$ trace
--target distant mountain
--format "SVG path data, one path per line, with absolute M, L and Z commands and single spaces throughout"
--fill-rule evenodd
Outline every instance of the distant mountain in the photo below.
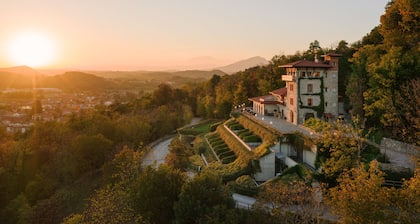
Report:
M 183 77 L 201 79 L 209 79 L 215 74 L 221 76 L 226 75 L 226 73 L 220 70 L 212 70 L 208 71 L 196 70 L 185 70 L 187 71 L 183 71 L 173 72 L 173 75 Z
M 36 76 L 43 75 L 42 73 L 30 67 L 26 66 L 15 66 L 17 67 L 0 68 L 0 72 L 4 72 L 16 74 L 21 75 L 25 75 Z
M 186 70 L 184 71 L 89 71 L 88 73 L 96 75 L 101 77 L 108 78 L 116 79 L 123 78 L 128 78 L 142 80 L 156 80 L 165 81 L 175 77 L 179 77 L 193 79 L 204 79 L 206 80 L 211 78 L 214 74 L 222 76 L 227 74 L 220 70 L 212 70 L 208 71 L 198 70 Z
M 114 82 L 110 80 L 90 74 L 81 72 L 67 72 L 63 74 L 54 76 L 45 76 L 40 73 L 34 69 L 26 66 L 18 66 L 20 67 L 6 68 L 0 68 L 0 88 L 4 89 L 7 88 L 46 88 L 44 87 L 53 88 L 57 88 L 71 90 L 93 90 L 115 88 L 119 86 Z
M 67 72 L 61 75 L 51 76 L 43 78 L 42 85 L 46 87 L 51 87 L 64 89 L 79 90 L 91 90 L 108 89 L 112 89 L 117 87 L 118 85 L 114 82 L 105 78 L 90 74 L 82 72 Z
M 258 57 L 254 57 L 236 62 L 219 68 L 218 69 L 228 74 L 232 74 L 237 72 L 245 70 L 245 69 L 257 66 L 263 66 L 268 64 L 270 62 L 265 59 L 265 58 L 257 56 Z

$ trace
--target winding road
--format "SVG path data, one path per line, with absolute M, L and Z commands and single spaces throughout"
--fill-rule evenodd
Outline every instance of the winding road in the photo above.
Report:
M 162 141 L 154 146 L 146 155 L 143 160 L 143 164 L 142 162 L 143 167 L 151 166 L 155 168 L 159 167 L 165 161 L 165 157 L 166 157 L 169 151 L 168 152 L 168 147 L 171 142 L 173 138 L 173 137 Z
M 169 153 L 168 148 L 169 145 L 174 137 L 172 137 L 161 141 L 157 144 L 151 148 L 151 149 L 146 155 L 143 160 L 143 162 L 142 166 L 144 167 L 151 166 L 154 168 L 156 168 L 163 164 L 168 153 Z M 189 126 L 194 125 L 200 122 L 202 118 L 193 118 L 189 125 L 186 126 Z

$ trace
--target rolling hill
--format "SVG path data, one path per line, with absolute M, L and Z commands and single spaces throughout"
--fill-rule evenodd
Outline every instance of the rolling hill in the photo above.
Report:
M 57 88 L 71 90 L 85 90 L 106 89 L 119 87 L 116 83 L 110 80 L 90 74 L 81 72 L 67 72 L 63 74 L 54 76 L 45 76 L 36 70 L 26 66 L 18 66 L 20 67 L 4 68 L 0 68 L 0 88 L 4 89 L 9 88 Z

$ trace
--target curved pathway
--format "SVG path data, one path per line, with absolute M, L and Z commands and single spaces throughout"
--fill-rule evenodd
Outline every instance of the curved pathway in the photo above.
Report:
M 162 163 L 164 163 L 166 157 L 169 151 L 168 152 L 168 147 L 171 142 L 173 138 L 174 137 L 162 141 L 154 146 L 146 155 L 143 160 L 143 167 L 150 166 L 151 166 L 155 168 L 159 167 Z
M 143 162 L 142 166 L 144 167 L 151 166 L 155 168 L 159 167 L 162 163 L 164 163 L 166 157 L 169 152 L 168 147 L 174 137 L 172 137 L 158 143 L 151 148 L 151 149 L 146 155 L 143 160 Z M 202 118 L 193 118 L 189 125 L 186 126 L 189 126 L 194 125 L 198 123 L 201 119 Z

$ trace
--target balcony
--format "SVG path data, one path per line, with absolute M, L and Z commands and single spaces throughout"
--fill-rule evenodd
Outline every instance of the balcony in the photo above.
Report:
M 293 81 L 294 83 L 295 79 L 295 76 L 293 75 L 282 75 L 282 77 L 281 77 L 283 81 Z

